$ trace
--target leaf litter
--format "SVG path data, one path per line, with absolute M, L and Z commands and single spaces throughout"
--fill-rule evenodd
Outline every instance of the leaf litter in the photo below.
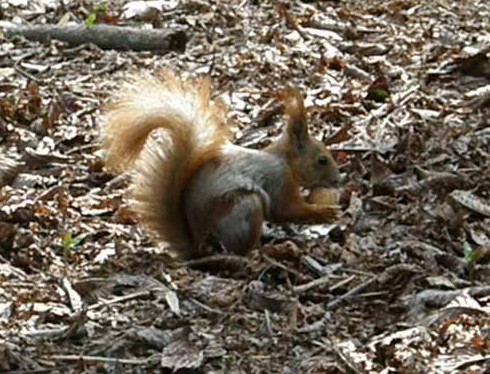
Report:
M 328 373 L 451 372 L 484 373 L 490 369 L 490 217 L 490 181 L 489 80 L 490 10 L 485 1 L 449 2 L 404 1 L 334 2 L 319 1 L 269 2 L 244 1 L 120 2 L 108 1 L 103 8 L 97 2 L 5 1 L 0 11 L 5 21 L 26 25 L 98 22 L 145 28 L 185 28 L 189 41 L 184 53 L 118 52 L 87 45 L 72 47 L 56 40 L 42 43 L 0 36 L 0 357 L 1 372 L 107 372 Z M 311 125 L 319 139 L 330 145 L 341 164 L 346 181 L 339 194 L 345 212 L 337 224 L 314 227 L 287 225 L 266 227 L 260 249 L 244 260 L 216 259 L 198 269 L 179 265 L 172 252 L 154 243 L 138 225 L 125 197 L 128 177 L 106 174 L 97 141 L 102 107 L 127 74 L 142 69 L 154 71 L 166 67 L 181 71 L 183 75 L 209 74 L 220 97 L 230 106 L 230 121 L 237 143 L 259 149 L 279 134 L 277 93 L 288 84 L 298 85 L 305 93 Z M 227 262 L 229 268 L 212 268 Z

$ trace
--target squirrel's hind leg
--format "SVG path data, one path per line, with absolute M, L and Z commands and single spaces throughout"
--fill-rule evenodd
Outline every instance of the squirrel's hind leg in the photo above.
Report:
M 262 201 L 258 195 L 254 193 L 240 193 L 231 200 L 226 202 L 227 208 L 213 224 L 211 231 L 211 235 L 227 252 L 239 255 L 245 255 L 253 249 L 259 241 L 262 231 L 262 226 L 264 215 Z

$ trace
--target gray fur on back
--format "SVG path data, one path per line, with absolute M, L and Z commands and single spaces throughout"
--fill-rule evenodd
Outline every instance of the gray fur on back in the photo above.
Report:
M 185 197 L 187 212 L 197 214 L 205 214 L 209 203 L 216 199 L 225 199 L 237 192 L 245 193 L 249 192 L 258 194 L 262 200 L 265 216 L 268 217 L 271 204 L 271 198 L 278 195 L 282 185 L 277 182 L 283 179 L 286 163 L 284 159 L 266 152 L 246 149 L 230 145 L 225 146 L 232 148 L 233 156 L 227 157 L 227 152 L 224 152 L 224 156 L 219 165 L 209 165 L 202 168 L 193 176 Z M 264 165 L 269 166 L 264 169 Z

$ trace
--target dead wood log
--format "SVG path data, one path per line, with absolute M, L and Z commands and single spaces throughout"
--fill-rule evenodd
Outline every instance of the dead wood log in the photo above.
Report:
M 162 54 L 172 51 L 177 51 L 181 52 L 185 50 L 185 46 L 188 39 L 186 33 L 181 29 L 163 30 L 155 29 L 147 30 L 129 27 L 121 27 L 101 24 L 89 27 L 82 25 L 66 27 L 51 25 L 10 26 L 6 27 L 4 33 L 7 38 L 11 38 L 17 35 L 22 36 L 29 40 L 43 42 L 54 39 L 66 42 L 71 46 L 75 46 L 87 43 L 92 43 L 103 49 L 142 51 L 153 51 Z

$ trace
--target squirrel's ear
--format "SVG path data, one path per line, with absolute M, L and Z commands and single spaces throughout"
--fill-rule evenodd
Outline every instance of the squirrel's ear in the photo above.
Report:
M 295 149 L 300 151 L 306 147 L 309 137 L 308 133 L 306 113 L 302 95 L 298 88 L 294 87 L 290 87 L 285 90 L 281 96 L 285 107 L 285 113 L 288 118 L 288 122 L 286 130 L 287 134 Z

